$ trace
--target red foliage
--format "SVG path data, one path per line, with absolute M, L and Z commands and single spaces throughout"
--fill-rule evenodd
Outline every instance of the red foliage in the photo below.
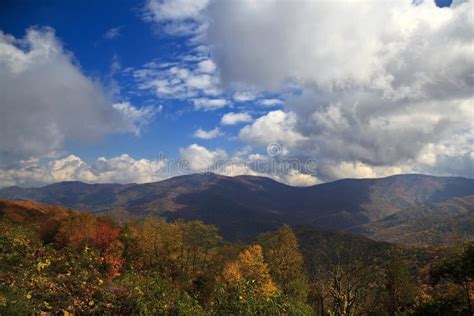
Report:
M 120 233 L 120 229 L 114 227 L 110 224 L 103 220 L 99 219 L 97 222 L 95 229 L 95 237 L 93 240 L 93 245 L 104 251 L 112 244 L 112 242 L 118 239 Z

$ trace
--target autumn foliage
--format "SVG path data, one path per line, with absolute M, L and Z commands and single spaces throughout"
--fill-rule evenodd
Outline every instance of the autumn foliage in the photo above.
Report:
M 216 227 L 197 221 L 183 221 L 167 222 L 163 219 L 153 218 L 119 224 L 106 217 L 97 217 L 86 213 L 29 202 L 0 201 L 0 315 L 38 314 L 183 315 L 429 315 L 469 315 L 471 306 L 473 247 L 469 245 L 455 251 L 451 257 L 443 257 L 423 271 L 414 270 L 415 266 L 407 264 L 401 253 L 391 253 L 386 259 L 383 255 L 370 256 L 356 241 L 349 249 L 334 241 L 329 244 L 318 244 L 319 253 L 308 245 L 309 237 L 305 237 L 304 250 L 293 228 L 285 225 L 276 231 L 262 234 L 250 243 L 226 242 L 220 236 Z

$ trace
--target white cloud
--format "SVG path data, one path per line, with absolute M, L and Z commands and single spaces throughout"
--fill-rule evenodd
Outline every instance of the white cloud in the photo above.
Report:
M 218 127 L 214 128 L 214 129 L 207 131 L 200 128 L 194 132 L 194 137 L 202 139 L 212 139 L 218 137 L 222 135 L 222 133 Z
M 209 59 L 205 59 L 205 60 L 199 62 L 197 66 L 198 66 L 198 70 L 203 73 L 214 73 L 216 70 L 216 66 L 213 61 Z
M 97 179 L 97 176 L 91 172 L 90 167 L 83 161 L 78 157 L 74 155 L 70 155 L 65 158 L 51 161 L 44 169 L 45 175 L 51 177 L 52 182 L 57 182 L 73 180 L 89 181 L 93 181 Z
M 283 101 L 278 99 L 262 99 L 261 101 L 260 99 L 258 103 L 261 105 L 269 107 L 273 106 L 282 105 L 283 103 Z
M 147 125 L 152 121 L 156 114 L 162 110 L 162 106 L 157 107 L 151 106 L 146 106 L 139 108 L 135 107 L 128 102 L 123 102 L 114 104 L 113 103 L 113 108 L 120 112 L 126 121 L 130 122 L 132 124 L 135 134 L 139 135 L 142 128 Z
M 130 118 L 113 107 L 110 97 L 98 82 L 84 75 L 69 53 L 64 51 L 53 30 L 49 28 L 30 28 L 22 40 L 0 32 L 0 101 L 0 165 L 7 165 L 34 158 L 52 157 L 60 152 L 65 141 L 95 141 L 107 134 L 121 132 L 138 132 L 141 124 L 139 117 Z
M 362 3 L 356 1 L 344 2 L 301 1 L 295 2 L 263 1 L 256 3 L 252 1 L 215 1 L 210 8 L 209 18 L 212 22 L 209 27 L 208 36 L 216 60 L 225 81 L 235 81 L 267 88 L 277 88 L 292 80 L 302 83 L 311 83 L 323 87 L 350 87 L 354 84 L 382 88 L 388 91 L 393 89 L 398 90 L 409 87 L 413 80 L 423 80 L 423 74 L 427 71 L 439 70 L 438 75 L 458 73 L 462 77 L 468 73 L 466 69 L 450 69 L 449 65 L 467 57 L 472 48 L 469 35 L 472 31 L 473 17 L 472 3 L 463 3 L 452 9 L 438 9 L 433 1 L 425 1 L 416 7 L 409 1 L 393 1 L 387 2 L 369 1 Z M 436 55 L 429 53 L 447 42 L 457 46 L 452 50 L 439 50 Z M 402 82 L 397 81 L 402 72 L 407 75 Z M 428 79 L 427 85 L 434 84 Z
M 256 99 L 256 95 L 253 93 L 246 91 L 242 92 L 235 92 L 233 96 L 233 99 L 237 102 L 245 102 L 252 101 Z
M 182 161 L 187 162 L 184 164 L 182 164 L 184 171 L 199 172 L 204 172 L 211 171 L 215 164 L 220 160 L 227 158 L 227 155 L 225 151 L 218 149 L 213 151 L 206 148 L 197 144 L 193 144 L 185 148 L 180 148 L 180 157 Z
M 143 17 L 145 21 L 153 22 L 163 31 L 170 34 L 180 36 L 194 36 L 195 40 L 201 36 L 205 30 L 207 25 L 203 19 L 202 13 L 206 8 L 210 0 L 147 0 L 146 4 L 143 11 Z
M 237 163 L 232 163 L 226 164 L 219 169 L 216 173 L 223 175 L 232 177 L 237 176 L 245 175 L 258 176 L 264 176 L 266 175 L 257 172 L 250 168 L 248 165 L 236 162 Z
M 223 99 L 216 99 L 202 98 L 198 98 L 193 100 L 194 105 L 195 109 L 200 110 L 210 111 L 222 108 L 228 105 L 228 104 L 227 100 Z
M 359 161 L 353 161 L 347 162 L 345 161 L 335 165 L 328 167 L 329 172 L 331 172 L 333 178 L 375 178 L 382 177 L 409 172 L 406 166 L 375 167 L 363 163 Z
M 122 27 L 115 27 L 108 29 L 104 34 L 104 38 L 111 40 L 118 38 L 121 34 L 121 31 Z
M 278 143 L 286 149 L 296 146 L 300 142 L 305 140 L 305 137 L 298 133 L 295 129 L 297 118 L 295 114 L 291 112 L 287 113 L 280 110 L 272 111 L 259 118 L 253 123 L 242 128 L 239 134 L 239 138 L 252 143 L 266 146 L 272 143 Z
M 161 63 L 151 62 L 144 65 L 139 69 L 135 69 L 130 72 L 137 83 L 140 90 L 150 91 L 160 98 L 177 99 L 186 99 L 205 96 L 216 96 L 222 93 L 219 87 L 219 80 L 214 63 L 210 59 L 199 54 L 195 55 L 183 56 L 176 61 L 167 63 Z
M 234 125 L 240 123 L 244 123 L 253 121 L 252 120 L 252 118 L 250 114 L 246 112 L 238 113 L 231 112 L 224 114 L 221 119 L 221 124 L 224 125 Z
M 74 155 L 70 155 L 64 158 L 49 161 L 47 164 L 40 164 L 38 160 L 21 161 L 19 165 L 15 168 L 9 169 L 0 169 L 0 183 L 4 186 L 18 185 L 23 186 L 35 186 L 42 185 L 54 182 L 67 181 L 80 181 L 92 183 L 141 183 L 157 181 L 161 180 L 169 176 L 166 169 L 166 161 L 162 160 L 148 159 L 135 159 L 126 154 L 120 156 L 109 158 L 101 157 L 95 160 L 92 164 L 88 164 L 78 157 Z
M 284 174 L 280 176 L 280 181 L 294 186 L 309 186 L 317 184 L 321 182 L 317 177 L 309 174 L 306 174 L 302 173 L 295 169 L 291 169 L 287 174 Z
M 198 17 L 202 11 L 207 7 L 209 0 L 147 0 L 146 7 L 147 13 L 151 19 L 155 21 L 178 20 L 194 19 Z
M 165 160 L 145 159 L 135 159 L 126 154 L 120 156 L 111 158 L 99 157 L 91 166 L 92 172 L 98 176 L 96 181 L 105 182 L 132 183 L 141 183 L 157 181 L 169 176 L 167 173 Z

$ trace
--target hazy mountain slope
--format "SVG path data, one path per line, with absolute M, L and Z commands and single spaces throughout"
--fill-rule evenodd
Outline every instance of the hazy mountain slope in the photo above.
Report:
M 84 209 L 91 211 L 113 207 L 116 203 L 120 192 L 126 188 L 135 185 L 131 184 L 127 185 L 113 184 L 88 184 L 76 181 L 62 182 L 56 183 L 39 188 L 29 188 L 11 187 L 0 190 L 0 198 L 17 199 L 32 200 L 48 204 L 60 204 L 69 207 Z
M 421 175 L 401 175 L 378 179 L 347 179 L 303 188 L 287 186 L 267 178 L 248 176 L 228 177 L 208 173 L 181 176 L 154 183 L 121 185 L 117 184 L 88 184 L 77 182 L 68 182 L 58 183 L 39 188 L 22 188 L 14 187 L 0 190 L 0 198 L 19 199 L 29 199 L 45 203 L 58 204 L 91 212 L 109 214 L 118 218 L 131 216 L 138 217 L 157 215 L 174 218 L 200 219 L 219 226 L 226 237 L 239 238 L 277 227 L 283 223 L 298 224 L 298 223 L 311 224 L 321 227 L 343 229 L 376 221 L 405 209 L 441 202 L 452 198 L 474 195 L 474 180 L 465 178 L 437 177 Z
M 456 242 L 461 239 L 466 240 L 470 240 L 474 239 L 474 195 L 464 197 L 451 199 L 443 202 L 412 208 L 404 210 L 380 220 L 351 229 L 352 232 L 363 234 L 373 239 L 386 241 L 395 243 L 414 244 L 431 244 L 435 245 L 444 244 L 451 244 Z

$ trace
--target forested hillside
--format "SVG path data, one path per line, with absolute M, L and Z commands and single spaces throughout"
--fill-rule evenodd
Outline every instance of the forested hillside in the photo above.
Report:
M 126 221 L 131 218 L 143 218 L 149 216 L 159 216 L 170 219 L 201 220 L 206 223 L 216 225 L 224 237 L 229 240 L 250 239 L 263 232 L 276 229 L 284 224 L 310 224 L 317 227 L 329 229 L 345 229 L 370 236 L 373 230 L 377 240 L 396 241 L 389 232 L 376 234 L 381 226 L 371 226 L 369 231 L 354 229 L 355 227 L 381 221 L 399 213 L 417 215 L 420 210 L 445 203 L 444 214 L 448 216 L 458 214 L 458 207 L 453 202 L 474 195 L 474 180 L 455 177 L 438 177 L 414 174 L 399 175 L 377 179 L 347 179 L 306 187 L 292 187 L 267 178 L 251 176 L 228 177 L 209 173 L 180 176 L 158 182 L 139 184 L 89 184 L 78 182 L 61 182 L 38 188 L 28 188 L 12 187 L 0 190 L 0 198 L 32 200 L 48 204 L 57 204 L 86 211 L 96 215 L 108 215 L 118 220 Z M 408 241 L 416 237 L 408 237 L 414 234 L 408 223 L 413 220 L 411 215 L 398 218 L 408 221 L 398 224 L 397 235 L 404 241 L 403 237 L 406 231 Z M 436 226 L 443 223 L 442 217 L 431 216 L 431 234 L 436 234 Z M 474 212 L 473 202 L 461 205 L 465 212 Z M 467 234 L 473 235 L 469 230 L 463 230 Z
M 351 228 L 350 231 L 364 235 L 376 240 L 380 240 L 402 244 L 432 245 L 455 244 L 461 240 L 474 240 L 474 195 L 467 196 L 451 199 L 444 202 L 421 206 L 407 209 L 377 221 L 367 224 Z
M 469 315 L 474 262 L 474 245 L 470 243 L 448 248 L 424 247 L 400 247 L 344 233 L 319 230 L 305 226 L 291 227 L 285 225 L 274 231 L 267 232 L 246 243 L 224 241 L 216 227 L 197 221 L 181 221 L 167 222 L 157 218 L 118 223 L 107 217 L 97 217 L 83 212 L 31 202 L 17 201 L 0 201 L 0 314 L 10 315 L 40 313 L 85 314 L 234 315 L 399 315 L 403 314 L 424 315 Z

